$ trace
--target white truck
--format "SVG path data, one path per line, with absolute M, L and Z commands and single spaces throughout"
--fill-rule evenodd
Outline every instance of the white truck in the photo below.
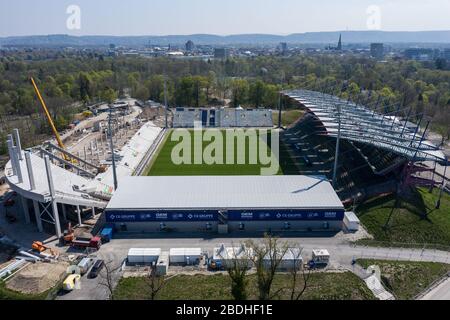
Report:
M 309 265 L 311 268 L 318 267 L 324 267 L 328 265 L 330 261 L 330 253 L 325 249 L 316 249 L 312 251 L 312 259 L 310 260 Z

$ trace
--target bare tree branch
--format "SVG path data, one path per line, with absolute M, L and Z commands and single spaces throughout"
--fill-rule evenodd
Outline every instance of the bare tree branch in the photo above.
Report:
M 108 291 L 110 300 L 114 300 L 114 290 L 115 286 L 114 275 L 121 267 L 119 264 L 119 266 L 115 266 L 112 261 L 106 261 L 103 269 L 100 273 L 101 280 L 99 281 L 99 285 L 106 287 Z
M 254 254 L 251 258 L 256 268 L 258 286 L 259 296 L 259 300 L 271 300 L 280 293 L 283 289 L 277 290 L 273 295 L 271 291 L 274 279 L 277 272 L 289 248 L 288 243 L 278 244 L 279 239 L 266 235 L 262 243 L 258 244 L 252 241 L 247 242 L 249 246 L 253 249 Z

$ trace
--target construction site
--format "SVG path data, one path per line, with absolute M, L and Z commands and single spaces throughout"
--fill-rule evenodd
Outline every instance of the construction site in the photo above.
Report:
M 5 168 L 6 182 L 10 189 L 4 196 L 4 211 L 0 223 L 0 245 L 4 247 L 0 258 L 0 279 L 5 280 L 6 288 L 26 294 L 47 295 L 54 288 L 62 285 L 68 291 L 74 291 L 84 273 L 94 277 L 103 266 L 96 263 L 112 256 L 131 275 L 147 270 L 139 267 L 154 263 L 164 276 L 170 267 L 177 272 L 222 270 L 224 261 L 237 258 L 238 253 L 231 254 L 224 243 L 210 251 L 201 245 L 195 248 L 177 247 L 171 239 L 199 236 L 212 240 L 219 235 L 238 237 L 276 233 L 289 237 L 315 233 L 318 237 L 342 234 L 349 239 L 363 238 L 366 234 L 358 218 L 351 210 L 351 203 L 381 194 L 400 192 L 411 185 L 438 188 L 441 194 L 447 189 L 446 170 L 440 183 L 436 172 L 437 165 L 447 168 L 447 157 L 441 149 L 426 139 L 427 128 L 421 130 L 420 125 L 413 125 L 407 120 L 378 113 L 377 108 L 349 102 L 328 94 L 304 90 L 288 91 L 281 93 L 305 112 L 305 116 L 287 129 L 277 128 L 297 170 L 296 175 L 287 176 L 169 177 L 142 177 L 166 140 L 174 119 L 179 114 L 177 128 L 192 128 L 198 119 L 211 127 L 217 127 L 214 109 L 195 113 L 178 108 L 172 116 L 167 106 L 148 107 L 131 98 L 121 99 L 112 104 L 100 105 L 93 109 L 93 116 L 75 125 L 62 135 L 58 133 L 37 86 L 32 83 L 53 130 L 54 139 L 32 148 L 23 150 L 19 131 L 15 130 L 6 138 L 10 159 Z M 238 127 L 273 127 L 272 111 L 220 111 L 224 114 L 232 114 Z M 324 249 L 313 249 L 310 262 L 330 261 L 330 253 Z M 165 243 L 164 248 L 146 245 L 146 237 Z M 142 245 L 124 247 L 130 237 Z M 424 162 L 434 163 L 434 169 L 424 166 Z M 286 263 L 292 263 L 292 257 L 286 256 Z M 307 261 L 307 255 L 295 258 Z M 208 241 L 208 246 L 220 245 Z M 180 269 L 179 264 L 192 269 Z M 317 256 L 324 251 L 324 257 Z

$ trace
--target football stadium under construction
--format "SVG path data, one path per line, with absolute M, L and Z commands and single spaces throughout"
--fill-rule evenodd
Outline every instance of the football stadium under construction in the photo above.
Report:
M 417 124 L 410 123 L 410 116 L 401 119 L 394 114 L 385 114 L 376 106 L 369 106 L 344 100 L 332 95 L 306 90 L 292 90 L 281 93 L 300 109 L 305 110 L 305 115 L 291 127 L 281 131 L 280 138 L 290 151 L 291 156 L 298 164 L 296 175 L 286 176 L 141 177 L 170 131 L 162 125 L 158 126 L 152 121 L 139 124 L 136 133 L 117 151 L 110 144 L 115 133 L 111 131 L 104 137 L 111 139 L 105 143 L 112 149 L 109 160 L 101 165 L 88 160 L 79 154 L 73 153 L 52 142 L 26 150 L 21 147 L 19 131 L 15 130 L 7 139 L 10 160 L 5 167 L 6 180 L 21 199 L 25 223 L 35 223 L 40 232 L 53 228 L 60 239 L 68 220 L 82 226 L 86 217 L 99 216 L 99 224 L 113 224 L 119 232 L 208 232 L 212 233 L 286 231 L 318 231 L 342 229 L 346 206 L 355 201 L 380 194 L 398 192 L 410 185 L 433 186 L 444 190 L 446 184 L 445 177 L 440 184 L 434 177 L 434 168 L 422 164 L 426 162 L 447 166 L 447 158 L 441 149 L 426 139 L 428 125 L 422 121 Z M 200 120 L 207 127 L 273 127 L 272 112 L 268 110 L 237 110 L 225 108 L 218 110 L 173 110 L 173 127 L 193 128 L 193 122 Z M 95 141 L 88 150 L 94 160 L 98 147 Z

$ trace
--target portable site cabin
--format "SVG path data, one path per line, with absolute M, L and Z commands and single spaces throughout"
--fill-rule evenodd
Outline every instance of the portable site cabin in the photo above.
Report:
M 300 270 L 302 267 L 303 263 L 303 259 L 301 254 L 302 250 L 298 248 L 289 248 L 283 256 L 277 269 L 277 270 L 282 271 Z M 270 268 L 271 264 L 271 259 L 269 255 L 264 259 L 264 264 L 266 268 Z M 281 259 L 279 258 L 281 254 L 280 252 L 277 256 L 277 260 Z
M 344 216 L 344 218 L 343 222 L 346 229 L 351 232 L 355 232 L 359 230 L 360 225 L 360 221 L 359 219 L 354 212 L 346 212 Z
M 222 246 L 214 249 L 213 260 L 220 265 L 225 267 L 230 266 L 236 261 L 241 261 L 247 263 L 249 268 L 251 267 L 252 263 L 249 258 L 253 257 L 253 251 L 251 248 L 247 248 L 243 245 L 239 247 L 227 247 L 224 245 L 220 245 Z
M 330 255 L 327 249 L 318 249 L 317 250 L 313 250 L 312 255 L 312 261 L 317 265 L 326 265 L 329 263 L 330 259 Z
M 202 249 L 200 248 L 174 248 L 170 249 L 170 255 L 169 259 L 171 265 L 194 265 L 199 264 L 202 256 Z
M 159 248 L 151 248 L 145 249 L 133 248 L 129 250 L 128 255 L 128 264 L 133 265 L 150 265 L 154 263 L 156 264 L 161 254 L 161 249 Z

